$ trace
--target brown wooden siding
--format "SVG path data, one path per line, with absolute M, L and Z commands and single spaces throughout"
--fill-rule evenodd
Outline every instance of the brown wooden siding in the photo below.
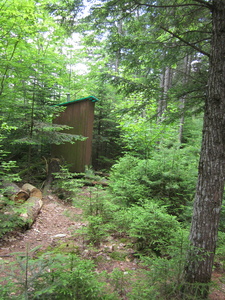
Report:
M 67 125 L 73 128 L 64 132 L 73 134 L 80 135 L 87 137 L 86 141 L 78 141 L 73 144 L 67 143 L 60 145 L 52 145 L 52 156 L 60 158 L 65 160 L 68 165 L 71 172 L 82 172 L 85 170 L 85 166 L 91 165 L 92 142 L 92 138 L 94 115 L 94 109 L 95 103 L 87 99 L 85 100 L 79 101 L 68 104 L 64 112 L 59 115 L 54 121 L 55 124 L 60 124 Z

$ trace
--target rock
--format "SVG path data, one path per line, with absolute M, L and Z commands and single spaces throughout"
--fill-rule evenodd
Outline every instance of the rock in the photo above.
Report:
M 67 234 L 59 234 L 52 236 L 52 238 L 62 238 L 67 236 Z

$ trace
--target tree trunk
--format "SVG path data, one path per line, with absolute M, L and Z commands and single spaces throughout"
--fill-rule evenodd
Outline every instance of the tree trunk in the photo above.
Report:
M 183 131 L 185 115 L 185 110 L 186 96 L 184 95 L 180 100 L 180 106 L 181 114 L 179 130 L 179 143 L 182 144 L 183 138 Z M 183 82 L 184 86 L 187 85 L 189 79 L 191 67 L 191 55 L 187 55 L 184 57 L 183 68 Z
M 160 85 L 161 90 L 162 92 L 161 97 L 158 102 L 158 113 L 157 111 L 159 121 L 163 120 L 163 115 L 165 112 L 167 107 L 168 93 L 168 92 L 172 85 L 172 80 L 173 72 L 171 68 L 170 67 L 166 67 L 161 76 Z
M 213 30 L 209 70 L 208 93 L 206 100 L 201 154 L 199 166 L 199 173 L 195 199 L 190 237 L 191 246 L 188 255 L 185 273 L 186 286 L 189 286 L 188 291 L 192 290 L 198 293 L 199 298 L 206 299 L 208 292 L 208 284 L 211 279 L 212 270 L 218 232 L 219 218 L 222 202 L 224 187 L 225 165 L 225 86 L 224 82 L 225 74 L 225 0 L 213 0 L 212 7 L 213 5 L 212 14 Z
M 48 164 L 47 167 L 47 177 L 44 185 L 43 194 L 46 195 L 51 186 L 52 182 L 54 181 L 55 177 L 54 173 L 58 173 L 60 170 L 60 160 L 57 158 L 52 158 L 49 163 L 45 162 Z

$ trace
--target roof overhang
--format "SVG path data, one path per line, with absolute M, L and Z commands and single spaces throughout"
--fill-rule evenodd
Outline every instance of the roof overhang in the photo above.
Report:
M 96 102 L 100 100 L 99 99 L 93 96 L 90 96 L 86 97 L 70 101 L 58 104 L 55 106 L 66 106 L 77 102 L 84 101 L 88 100 L 92 102 Z

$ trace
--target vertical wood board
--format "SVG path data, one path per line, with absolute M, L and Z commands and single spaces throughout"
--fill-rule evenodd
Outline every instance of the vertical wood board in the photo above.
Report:
M 60 145 L 52 145 L 52 156 L 57 157 L 64 160 L 69 166 L 70 172 L 84 172 L 86 165 L 91 165 L 92 142 L 93 130 L 94 114 L 94 110 L 95 102 L 90 101 L 87 97 L 87 99 L 82 99 L 82 101 L 76 101 L 65 104 L 66 108 L 54 121 L 55 124 L 67 125 L 74 128 L 72 128 L 63 132 L 67 133 L 81 135 L 88 138 L 84 141 L 78 141 L 73 144 L 67 143 Z

